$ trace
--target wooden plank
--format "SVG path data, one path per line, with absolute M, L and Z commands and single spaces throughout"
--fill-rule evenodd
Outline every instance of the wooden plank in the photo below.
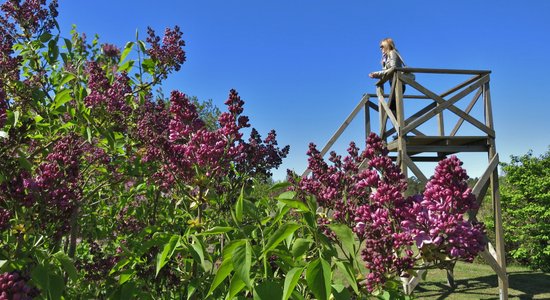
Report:
M 447 101 L 413 81 L 406 78 L 404 78 L 406 82 L 421 92 L 431 97 L 441 105 L 407 125 L 403 130 L 403 134 L 409 132 L 412 128 L 416 128 L 444 109 L 448 109 L 457 115 L 488 134 L 489 136 L 494 137 L 495 135 L 494 130 L 485 126 L 485 125 L 462 111 L 455 106 L 453 104 L 483 84 L 488 80 L 488 76 L 484 78 L 451 98 Z
M 368 103 L 370 103 L 370 101 L 367 101 L 365 104 L 364 108 L 365 122 L 365 141 L 366 141 L 371 132 L 370 117 L 370 111 Z
M 390 120 L 392 124 L 396 130 L 399 128 L 398 122 L 393 114 L 392 114 L 390 109 L 388 105 L 385 100 L 386 99 L 380 98 L 379 97 L 379 102 L 382 106 L 385 112 L 385 113 Z
M 423 115 L 427 112 L 436 107 L 438 103 L 434 102 L 433 102 L 431 103 L 420 110 L 416 113 L 411 116 L 405 120 L 405 124 L 407 124 L 419 117 Z M 388 136 L 396 132 L 394 128 L 392 128 L 387 132 L 387 136 Z
M 469 114 L 480 97 L 481 93 L 482 95 L 482 90 L 480 87 L 476 93 L 472 100 L 467 107 L 465 111 L 465 113 Z M 457 123 L 453 129 L 450 134 L 452 136 L 456 135 L 456 133 L 464 122 L 464 119 L 460 118 Z
M 359 103 L 354 109 L 350 115 L 348 116 L 344 122 L 333 135 L 325 145 L 321 151 L 320 152 L 320 156 L 324 156 L 333 145 L 347 127 L 355 117 L 360 110 L 363 109 L 366 102 L 368 98 L 366 94 L 365 93 Z M 303 176 L 307 176 L 311 170 L 307 169 L 306 169 L 302 175 Z
M 411 132 L 418 136 L 426 136 L 425 134 L 420 131 L 416 129 L 412 129 L 414 130 L 411 130 Z
M 472 91 L 480 87 L 489 79 L 486 75 L 478 81 L 454 96 L 447 101 L 417 83 L 412 81 L 404 77 L 404 81 L 414 87 L 419 91 L 429 96 L 440 105 L 433 110 L 407 125 L 406 129 L 404 129 L 405 133 L 409 131 L 411 128 L 415 128 L 422 124 L 441 111 L 447 108 L 456 114 L 488 134 L 494 137 L 494 131 L 456 107 L 453 104 L 461 99 Z
M 488 148 L 487 146 L 475 145 L 453 146 L 438 145 L 432 146 L 434 145 L 428 145 L 414 146 L 408 145 L 408 152 L 419 152 L 417 153 L 426 152 L 435 152 L 449 154 L 449 153 L 464 152 L 487 152 Z
M 426 182 L 427 184 L 428 180 L 427 178 L 418 167 L 411 159 L 407 154 L 404 154 L 403 156 L 404 164 L 409 168 L 410 168 L 414 175 L 425 184 Z
M 480 196 L 480 192 L 484 186 L 488 184 L 491 174 L 496 170 L 494 169 L 498 167 L 499 160 L 499 157 L 497 153 L 491 160 L 487 168 L 481 177 L 480 177 L 472 190 L 472 194 L 476 195 L 476 198 Z
M 387 116 L 385 108 L 382 106 L 382 102 L 386 103 L 383 94 L 383 88 L 379 86 L 377 86 L 377 95 L 379 110 L 379 125 L 380 133 L 379 135 L 382 140 L 386 140 L 387 136 L 385 133 L 386 130 Z
M 445 97 L 467 86 L 475 82 L 481 78 L 482 78 L 482 75 L 476 75 L 450 89 L 445 92 L 440 94 L 440 97 Z
M 505 269 L 502 268 L 498 263 L 494 257 L 490 254 L 488 250 L 484 250 L 486 251 L 480 252 L 480 256 L 490 265 L 495 272 L 499 278 L 506 278 L 507 281 L 507 275 Z
M 489 74 L 492 72 L 489 70 L 473 70 L 451 69 L 445 69 L 423 68 L 411 68 L 407 67 L 405 68 L 395 68 L 394 72 L 395 71 L 399 71 L 403 72 L 404 71 L 410 73 L 421 73 L 444 74 L 462 74 L 466 75 L 471 74 L 471 75 L 482 74 Z
M 408 170 L 405 162 L 405 158 L 407 155 L 407 146 L 402 129 L 404 126 L 404 105 L 402 95 L 403 97 L 403 86 L 399 77 L 400 76 L 394 76 L 394 84 L 392 89 L 395 90 L 396 111 L 397 115 L 397 126 L 393 126 L 396 128 L 398 135 L 397 139 L 398 143 L 398 158 L 397 163 L 400 167 L 401 171 L 405 178 L 408 178 Z
M 490 87 L 488 83 L 484 85 L 484 100 L 485 104 L 486 120 L 486 124 L 489 128 L 494 129 L 491 101 L 490 92 Z

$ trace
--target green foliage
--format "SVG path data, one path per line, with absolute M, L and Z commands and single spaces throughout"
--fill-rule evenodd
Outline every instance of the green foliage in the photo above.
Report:
M 501 190 L 502 205 L 504 224 L 506 248 L 511 257 L 524 264 L 536 269 L 540 269 L 546 272 L 550 271 L 550 150 L 539 157 L 534 157 L 531 152 L 521 156 L 511 156 L 511 162 L 502 164 L 505 174 Z

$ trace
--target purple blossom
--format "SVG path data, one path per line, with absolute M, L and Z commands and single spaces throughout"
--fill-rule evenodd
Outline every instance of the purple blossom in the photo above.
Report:
M 186 58 L 184 49 L 185 43 L 182 39 L 182 33 L 179 27 L 175 25 L 174 29 L 166 28 L 164 34 L 162 41 L 162 45 L 160 37 L 156 35 L 153 29 L 149 27 L 147 31 L 148 36 L 146 40 L 150 45 L 150 47 L 147 51 L 147 53 L 152 59 L 158 63 L 162 74 L 165 77 L 167 73 L 171 72 L 172 70 L 179 71 Z
M 105 56 L 109 58 L 116 59 L 120 58 L 120 49 L 114 45 L 110 44 L 103 44 L 101 47 L 103 52 Z

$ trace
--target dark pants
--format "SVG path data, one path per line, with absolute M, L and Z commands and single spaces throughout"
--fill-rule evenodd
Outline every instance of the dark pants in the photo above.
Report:
M 390 110 L 394 112 L 394 116 L 395 114 L 396 108 L 396 104 L 395 97 L 391 97 L 393 98 L 389 99 L 390 103 Z M 402 84 L 402 91 L 404 95 L 406 89 L 406 85 L 404 84 Z M 392 80 L 389 80 L 390 88 L 390 92 L 391 94 L 391 90 Z

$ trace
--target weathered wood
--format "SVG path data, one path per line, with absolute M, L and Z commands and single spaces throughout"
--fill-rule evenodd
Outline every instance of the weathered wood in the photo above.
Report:
M 473 70 L 451 69 L 444 69 L 422 68 L 411 68 L 408 67 L 404 68 L 395 68 L 394 72 L 397 71 L 412 73 L 420 73 L 443 74 L 461 74 L 465 75 L 472 74 L 470 75 L 481 74 L 489 74 L 492 72 L 489 70 Z
M 476 75 L 456 86 L 440 94 L 440 97 L 445 97 L 457 91 L 462 89 L 467 86 L 473 83 L 482 78 L 482 75 Z
M 490 179 L 490 177 L 495 170 L 498 166 L 499 161 L 499 157 L 497 153 L 490 161 L 488 166 L 483 174 L 478 180 L 472 190 L 472 192 L 476 197 L 476 198 L 480 196 L 480 193 L 483 187 L 487 185 Z
M 482 95 L 482 90 L 483 89 L 479 88 L 472 100 L 467 107 L 465 111 L 465 113 L 469 114 L 477 102 L 480 97 L 481 93 Z M 457 123 L 453 129 L 450 134 L 452 136 L 456 135 L 456 133 L 460 128 L 464 121 L 464 119 L 460 118 L 457 122 Z
M 403 130 L 405 134 L 413 128 L 416 128 L 444 109 L 448 109 L 457 115 L 488 134 L 489 136 L 494 137 L 495 135 L 494 130 L 485 125 L 467 114 L 455 106 L 453 104 L 483 84 L 488 80 L 488 76 L 481 79 L 481 80 L 470 86 L 447 101 L 413 81 L 406 78 L 404 78 L 406 82 L 421 92 L 429 96 L 441 105 L 435 108 L 431 111 L 407 125 Z
M 410 168 L 413 173 L 421 182 L 425 183 L 429 182 L 427 178 L 418 167 L 411 159 L 406 153 L 403 156 L 404 162 L 407 167 Z
M 420 131 L 416 129 L 412 129 L 414 130 L 411 130 L 411 132 L 418 136 L 426 136 L 425 134 Z
M 370 118 L 370 114 L 369 105 L 370 101 L 367 101 L 365 104 L 364 108 L 365 122 L 365 141 L 366 141 L 371 131 Z
M 333 135 L 329 140 L 327 143 L 320 152 L 321 156 L 324 156 L 333 145 L 347 127 L 355 117 L 360 110 L 363 109 L 365 104 L 368 99 L 368 97 L 365 93 L 359 103 L 352 112 L 346 119 L 344 122 Z M 302 175 L 303 176 L 307 176 L 311 170 L 307 169 L 306 169 Z
M 417 118 L 423 115 L 427 112 L 436 107 L 437 106 L 437 102 L 433 102 L 431 103 L 420 110 L 416 113 L 411 116 L 405 120 L 405 124 L 408 124 Z M 385 133 L 388 136 L 396 132 L 395 129 L 396 128 L 392 128 Z
M 403 132 L 404 122 L 404 105 L 402 95 L 403 97 L 403 87 L 399 76 L 394 76 L 394 86 L 395 94 L 397 121 L 398 126 L 394 126 L 399 134 L 397 138 L 398 142 L 398 157 L 397 164 L 401 167 L 401 171 L 404 177 L 408 179 L 408 170 L 406 165 L 405 160 L 407 156 L 407 147 L 406 142 L 404 138 L 405 132 Z

